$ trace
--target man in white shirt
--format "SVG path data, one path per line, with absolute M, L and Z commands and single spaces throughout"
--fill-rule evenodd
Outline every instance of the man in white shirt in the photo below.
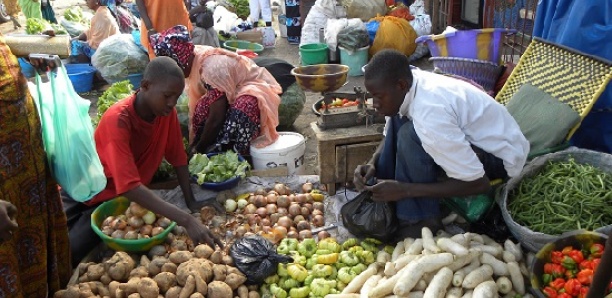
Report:
M 428 226 L 434 231 L 441 228 L 439 204 L 441 198 L 467 196 L 485 193 L 490 189 L 490 180 L 515 176 L 520 173 L 526 161 L 530 146 L 516 122 L 503 106 L 481 90 L 466 82 L 442 75 L 411 69 L 406 56 L 394 50 L 384 50 L 375 55 L 365 69 L 365 86 L 374 99 L 374 107 L 388 118 L 385 130 L 385 138 L 368 164 L 359 166 L 355 171 L 354 183 L 358 189 L 372 191 L 374 200 L 396 202 L 396 212 L 400 225 L 396 238 L 419 237 L 423 226 Z M 378 178 L 377 183 L 371 186 L 365 184 L 374 177 Z

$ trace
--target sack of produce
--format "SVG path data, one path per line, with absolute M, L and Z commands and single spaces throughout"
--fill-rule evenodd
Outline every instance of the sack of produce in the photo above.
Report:
M 358 237 L 372 237 L 384 242 L 390 240 L 397 227 L 397 220 L 394 205 L 387 202 L 376 202 L 371 199 L 373 193 L 366 191 L 361 193 L 352 200 L 346 203 L 341 209 L 341 214 L 344 227 L 348 229 L 352 234 Z
M 142 73 L 149 61 L 148 55 L 135 43 L 131 34 L 118 34 L 105 39 L 99 46 L 92 58 L 92 65 L 99 70 L 103 78 L 108 81 L 124 80 L 129 74 L 135 74 Z
M 372 45 L 370 48 L 369 52 L 371 56 L 375 55 L 378 51 L 385 49 L 394 49 L 408 56 L 412 55 L 416 48 L 416 41 L 417 35 L 415 31 L 406 19 L 388 16 L 374 18 L 373 20 L 381 22 L 380 24 Z
M 281 96 L 281 102 L 279 106 L 279 127 L 287 128 L 292 126 L 302 111 L 306 101 L 306 97 L 305 93 L 301 87 L 297 83 L 293 83 Z
M 260 236 L 250 236 L 241 238 L 234 243 L 230 249 L 230 253 L 235 265 L 241 272 L 247 276 L 247 280 L 246 284 L 259 284 L 263 283 L 264 279 L 276 273 L 279 263 L 286 263 L 294 261 L 291 257 L 278 254 L 277 253 L 273 243 Z
M 386 4 L 384 0 L 343 0 L 342 3 L 347 9 L 347 18 L 359 18 L 365 22 L 372 18 L 376 17 L 380 15 L 385 15 L 387 12 L 387 8 Z
M 607 234 L 612 230 L 612 209 L 609 208 L 612 191 L 612 155 L 584 149 L 572 148 L 566 150 L 538 157 L 525 166 L 520 175 L 509 180 L 497 198 L 505 221 L 511 233 L 530 251 L 537 252 L 546 244 L 554 241 L 563 233 L 581 229 L 595 231 Z

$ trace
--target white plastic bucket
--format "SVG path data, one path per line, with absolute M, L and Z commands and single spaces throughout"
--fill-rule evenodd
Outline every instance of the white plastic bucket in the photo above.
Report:
M 279 137 L 275 143 L 263 148 L 250 147 L 250 152 L 252 159 L 254 170 L 264 170 L 281 166 L 287 166 L 289 175 L 299 175 L 304 174 L 305 169 L 304 165 L 305 139 L 301 134 L 292 132 L 279 132 Z

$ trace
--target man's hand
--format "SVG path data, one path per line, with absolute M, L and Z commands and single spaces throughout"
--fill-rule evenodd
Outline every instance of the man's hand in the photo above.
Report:
M 43 74 L 49 71 L 53 71 L 62 64 L 59 56 L 55 55 L 33 54 L 29 55 L 29 61 L 32 66 L 41 74 Z
M 18 227 L 16 220 L 17 208 L 11 203 L 7 201 L 0 200 L 0 243 L 9 240 L 12 236 L 13 231 L 16 231 Z
M 354 177 L 353 182 L 358 191 L 362 191 L 365 189 L 367 181 L 374 177 L 376 172 L 374 165 L 368 164 L 364 164 L 366 165 L 359 165 L 356 169 L 354 173 Z
M 214 249 L 216 243 L 221 249 L 224 247 L 221 241 L 216 237 L 212 233 L 207 227 L 198 222 L 195 218 L 191 217 L 188 224 L 185 227 L 188 234 L 190 238 L 191 238 L 195 245 L 202 244 L 206 244 L 210 246 L 210 247 Z
M 395 180 L 379 180 L 378 183 L 372 186 L 366 186 L 365 189 L 372 192 L 373 195 L 372 198 L 375 201 L 397 201 L 405 198 L 410 196 L 408 192 L 408 188 L 409 184 L 400 182 Z

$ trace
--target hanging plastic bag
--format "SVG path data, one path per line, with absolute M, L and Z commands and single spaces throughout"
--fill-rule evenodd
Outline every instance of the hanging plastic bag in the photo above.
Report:
M 80 97 L 74 90 L 65 68 L 62 66 L 57 68 L 57 73 L 48 73 L 49 83 L 42 83 L 40 76 L 36 73 L 37 93 L 37 98 L 36 102 L 41 120 L 44 146 L 53 176 L 64 191 L 75 200 L 81 202 L 87 201 L 105 188 L 107 181 L 98 155 L 96 151 L 93 135 L 92 121 L 88 113 L 90 102 Z
M 378 17 L 373 19 L 380 22 L 380 25 L 373 43 L 369 51 L 371 56 L 375 55 L 378 51 L 385 49 L 394 49 L 408 56 L 412 55 L 416 48 L 416 44 L 415 39 L 417 38 L 417 34 L 407 20 L 391 16 L 386 16 L 384 17 Z
M 234 265 L 247 277 L 247 284 L 259 284 L 263 283 L 264 279 L 276 273 L 279 263 L 286 263 L 294 261 L 291 257 L 277 254 L 273 243 L 260 236 L 250 236 L 241 238 L 234 243 L 230 249 L 230 255 L 234 261 Z
M 376 202 L 371 199 L 373 193 L 366 191 L 361 193 L 352 200 L 346 203 L 341 209 L 342 220 L 345 228 L 351 233 L 357 237 L 371 237 L 379 240 L 385 242 L 391 239 L 397 227 L 397 219 L 393 203 L 383 202 Z

